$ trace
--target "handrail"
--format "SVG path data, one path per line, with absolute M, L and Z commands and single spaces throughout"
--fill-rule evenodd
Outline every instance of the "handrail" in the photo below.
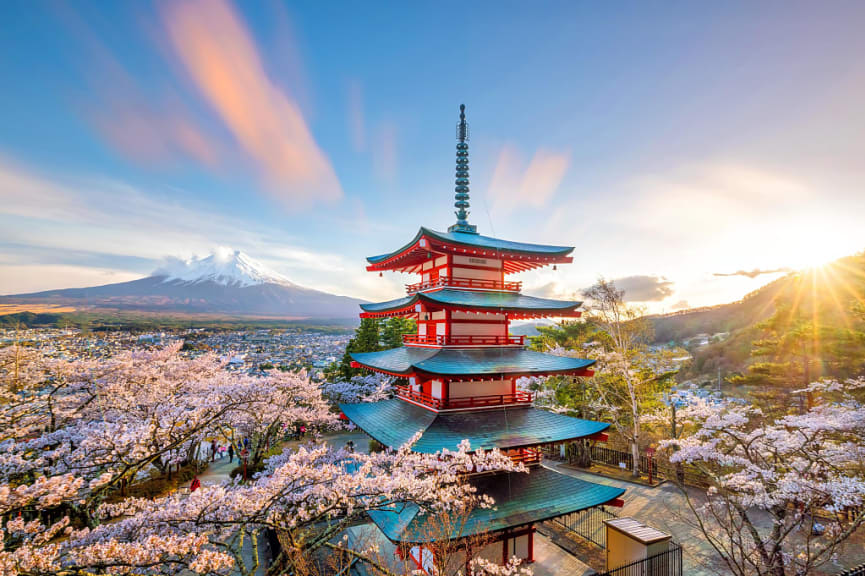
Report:
M 524 345 L 525 341 L 525 335 L 492 336 L 486 335 L 439 335 L 431 334 L 427 335 L 411 334 L 405 334 L 402 341 L 406 344 L 422 344 L 442 346 L 475 345 Z
M 485 279 L 457 278 L 447 276 L 443 276 L 438 279 L 406 285 L 406 293 L 412 294 L 425 289 L 444 286 L 470 288 L 512 291 L 517 292 L 521 291 L 522 281 L 505 281 Z
M 460 398 L 440 399 L 424 393 L 414 391 L 409 386 L 395 386 L 397 396 L 407 399 L 438 409 L 476 408 L 512 404 L 527 404 L 533 402 L 533 392 L 518 391 L 512 394 L 488 395 Z
M 515 454 L 510 454 L 509 457 L 513 463 L 522 463 L 527 465 L 540 463 L 542 459 L 542 452 L 538 449 L 529 447 L 521 449 Z

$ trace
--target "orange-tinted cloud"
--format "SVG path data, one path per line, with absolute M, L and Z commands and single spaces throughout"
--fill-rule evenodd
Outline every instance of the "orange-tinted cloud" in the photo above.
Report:
M 242 149 L 256 165 L 280 198 L 293 205 L 297 203 L 306 204 L 314 199 L 330 201 L 340 198 L 342 191 L 332 166 L 317 145 L 296 102 L 283 93 L 269 78 L 251 36 L 234 10 L 224 1 L 191 0 L 167 5 L 164 18 L 174 51 L 197 90 L 232 134 Z
M 154 164 L 174 163 L 181 156 L 190 157 L 207 166 L 216 167 L 223 155 L 217 142 L 206 134 L 178 108 L 169 106 L 162 108 L 150 106 L 132 91 L 108 96 L 103 108 L 92 114 L 94 123 L 106 139 L 123 154 L 136 161 Z
M 488 192 L 492 208 L 498 215 L 505 216 L 521 206 L 542 207 L 546 205 L 560 185 L 569 165 L 569 155 L 565 153 L 557 153 L 541 149 L 536 152 L 527 166 L 518 150 L 513 146 L 505 145 L 500 153 Z

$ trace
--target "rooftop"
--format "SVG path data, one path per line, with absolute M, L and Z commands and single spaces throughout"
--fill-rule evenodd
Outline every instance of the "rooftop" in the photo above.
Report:
M 617 487 L 593 483 L 564 475 L 540 466 L 529 473 L 506 473 L 476 477 L 470 480 L 480 493 L 490 495 L 496 502 L 492 509 L 474 509 L 465 522 L 455 522 L 457 526 L 449 537 L 455 539 L 467 537 L 486 532 L 495 532 L 546 520 L 608 503 L 624 494 L 625 490 Z M 442 535 L 430 532 L 426 516 L 416 504 L 409 503 L 396 506 L 394 511 L 370 511 L 369 516 L 390 541 L 405 543 L 421 543 L 442 539 Z
M 529 375 L 574 374 L 585 371 L 595 364 L 595 360 L 559 356 L 512 347 L 473 348 L 469 349 L 453 348 L 434 348 L 401 347 L 382 351 L 351 354 L 352 359 L 359 364 L 373 370 L 393 375 L 404 376 L 419 372 L 434 375 L 450 376 L 469 375 Z
M 431 251 L 503 259 L 505 272 L 518 272 L 553 263 L 570 263 L 572 259 L 569 255 L 575 247 L 535 244 L 511 241 L 465 232 L 440 232 L 422 226 L 414 238 L 402 248 L 389 253 L 366 258 L 369 263 L 368 270 L 396 269 L 410 272 L 419 270 L 420 264 L 426 260 Z
M 351 421 L 370 436 L 386 446 L 396 448 L 406 444 L 418 431 L 423 433 L 412 450 L 422 453 L 434 453 L 443 449 L 456 450 L 463 439 L 468 439 L 473 450 L 498 448 L 503 450 L 528 447 L 592 436 L 609 428 L 609 423 L 578 419 L 528 406 L 504 406 L 469 412 L 435 412 L 400 399 L 390 399 L 384 401 L 354 404 L 341 404 L 340 409 Z
M 401 313 L 414 313 L 416 304 L 423 303 L 433 308 L 444 308 L 466 310 L 478 310 L 490 312 L 514 312 L 523 314 L 568 316 L 577 314 L 576 310 L 583 303 L 578 301 L 565 301 L 534 297 L 511 292 L 443 288 L 434 291 L 422 292 L 394 300 L 377 303 L 361 304 L 361 308 L 367 313 L 378 315 Z

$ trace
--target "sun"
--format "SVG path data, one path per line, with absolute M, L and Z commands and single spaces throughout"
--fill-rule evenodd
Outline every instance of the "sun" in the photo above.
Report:
M 805 270 L 821 268 L 825 266 L 837 257 L 833 254 L 827 253 L 825 247 L 818 244 L 805 247 L 801 247 L 793 254 L 791 254 L 791 267 L 798 270 Z

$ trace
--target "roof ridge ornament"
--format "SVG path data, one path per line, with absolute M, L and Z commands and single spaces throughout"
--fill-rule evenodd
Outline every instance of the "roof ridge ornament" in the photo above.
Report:
M 460 104 L 460 121 L 457 125 L 456 166 L 455 195 L 455 203 L 457 222 L 448 228 L 448 232 L 459 232 L 477 234 L 477 227 L 468 223 L 469 207 L 469 155 L 468 148 L 469 130 L 465 115 L 465 104 Z

